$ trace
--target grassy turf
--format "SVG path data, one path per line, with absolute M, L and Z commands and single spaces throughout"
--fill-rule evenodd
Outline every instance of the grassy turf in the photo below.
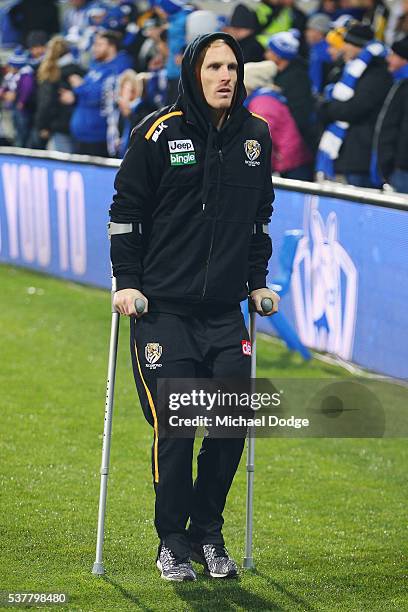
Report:
M 92 577 L 99 483 L 99 470 L 110 315 L 109 294 L 3 266 L 0 270 L 1 352 L 0 356 L 1 414 L 1 534 L 0 589 L 56 592 L 65 590 L 71 598 L 67 609 L 93 611 L 118 610 L 186 611 L 291 610 L 408 610 L 406 555 L 407 448 L 405 440 L 294 439 L 256 440 L 256 489 L 254 554 L 258 571 L 245 573 L 239 582 L 213 582 L 200 575 L 197 583 L 177 585 L 161 581 L 153 564 L 156 540 L 152 518 L 153 499 L 149 464 L 151 432 L 141 415 L 129 366 L 127 326 L 122 325 L 119 355 L 109 490 L 105 556 L 107 578 Z M 259 341 L 259 376 L 282 376 L 289 372 L 307 376 L 339 376 L 343 372 L 317 362 L 306 365 L 279 345 Z M 225 535 L 231 554 L 241 560 L 243 548 L 245 493 L 245 467 L 242 461 L 225 513 Z

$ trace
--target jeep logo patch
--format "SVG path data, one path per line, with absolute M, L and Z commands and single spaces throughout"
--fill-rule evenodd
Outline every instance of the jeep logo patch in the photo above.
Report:
M 186 139 L 184 140 L 178 140 L 168 141 L 168 143 L 170 154 L 170 162 L 171 166 L 191 165 L 196 163 L 195 153 L 194 149 L 194 145 L 190 139 Z

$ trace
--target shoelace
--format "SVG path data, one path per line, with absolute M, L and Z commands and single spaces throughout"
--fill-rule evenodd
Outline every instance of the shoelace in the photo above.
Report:
M 163 554 L 165 563 L 170 565 L 171 567 L 190 568 L 189 559 L 186 557 L 181 559 L 177 559 L 172 551 L 166 547 L 162 545 L 160 556 Z
M 210 545 L 212 550 L 211 551 L 212 555 L 214 558 L 221 557 L 229 557 L 228 551 L 227 550 L 223 545 L 219 544 L 213 544 L 215 545 Z

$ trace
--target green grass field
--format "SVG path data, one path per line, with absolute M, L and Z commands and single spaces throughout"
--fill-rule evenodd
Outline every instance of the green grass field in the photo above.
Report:
M 0 270 L 1 488 L 0 590 L 68 593 L 71 601 L 64 609 L 93 611 L 118 610 L 174 611 L 299 610 L 352 611 L 408 610 L 407 531 L 407 443 L 402 439 L 261 439 L 256 441 L 256 470 L 254 554 L 258 570 L 243 574 L 239 581 L 217 582 L 200 575 L 196 584 L 173 584 L 160 580 L 154 561 L 157 543 L 152 519 L 153 499 L 150 470 L 151 431 L 142 417 L 131 374 L 126 320 L 122 322 L 117 379 L 107 517 L 105 557 L 107 577 L 99 578 L 92 576 L 99 487 L 99 472 L 110 317 L 109 293 L 2 266 Z M 277 377 L 292 374 L 308 376 L 344 376 L 344 372 L 316 361 L 306 366 L 279 344 L 259 340 L 259 375 Z M 225 535 L 229 551 L 241 562 L 244 542 L 245 466 L 242 460 L 225 513 Z

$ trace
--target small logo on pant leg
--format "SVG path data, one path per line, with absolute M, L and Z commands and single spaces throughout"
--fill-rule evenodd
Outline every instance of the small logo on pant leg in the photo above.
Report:
M 162 354 L 162 346 L 158 343 L 147 343 L 145 347 L 145 356 L 148 363 L 145 364 L 146 367 L 150 369 L 155 369 L 159 367 L 163 367 L 161 363 L 157 363 L 160 358 Z
M 244 355 L 251 356 L 252 352 L 251 342 L 247 340 L 242 340 L 241 342 L 242 348 L 242 352 Z

